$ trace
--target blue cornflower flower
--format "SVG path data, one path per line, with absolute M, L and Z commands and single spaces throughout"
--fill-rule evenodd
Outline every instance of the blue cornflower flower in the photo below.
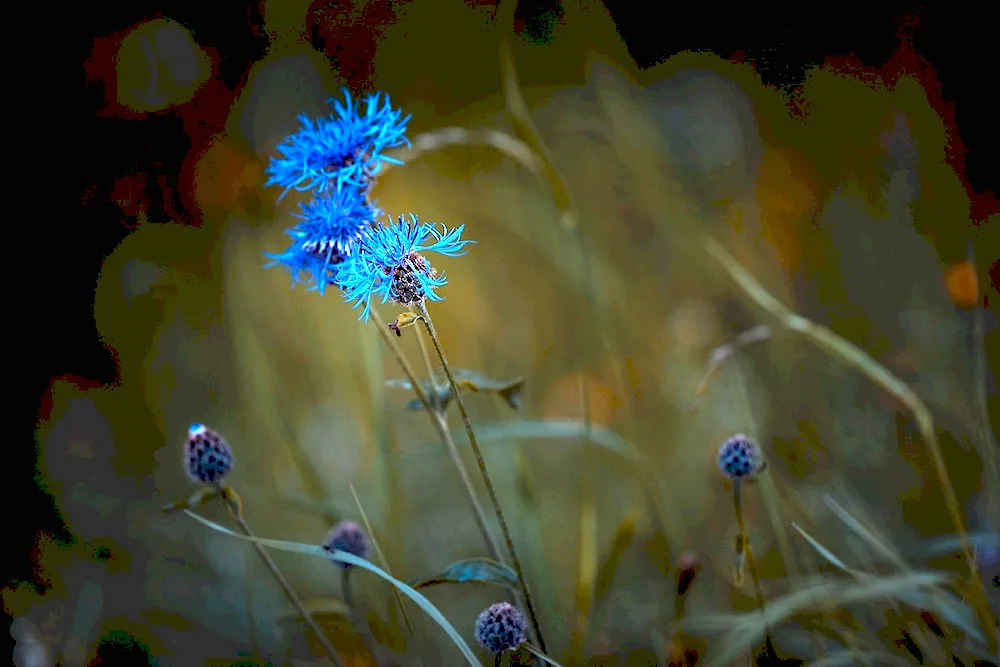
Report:
M 382 162 L 402 164 L 399 160 L 383 155 L 382 151 L 403 145 L 411 145 L 405 134 L 410 115 L 403 117 L 400 110 L 392 108 L 387 94 L 380 102 L 380 92 L 366 97 L 364 114 L 355 105 L 348 90 L 344 88 L 345 104 L 331 97 L 326 102 L 334 106 L 335 114 L 313 120 L 303 114 L 299 116 L 302 127 L 277 148 L 285 157 L 272 158 L 266 171 L 270 176 L 264 186 L 278 185 L 284 187 L 283 197 L 292 189 L 322 193 L 334 184 L 339 188 L 348 185 L 364 190 L 370 183 L 370 179 L 380 170 Z
M 312 284 L 311 288 L 323 292 L 327 284 L 337 282 L 337 276 L 344 272 L 344 263 L 352 255 L 366 228 L 382 215 L 374 203 L 360 190 L 348 187 L 329 192 L 307 203 L 300 204 L 301 213 L 292 214 L 302 220 L 287 232 L 295 241 L 283 254 L 266 254 L 272 261 L 267 266 L 283 265 L 291 271 L 294 283 Z M 302 278 L 302 273 L 309 273 L 307 278 Z
M 448 256 L 461 256 L 463 246 L 474 241 L 460 240 L 464 225 L 450 231 L 443 225 L 440 233 L 434 224 L 420 223 L 416 215 L 411 214 L 408 222 L 400 215 L 396 223 L 371 227 L 363 233 L 356 253 L 337 279 L 337 283 L 344 291 L 345 300 L 355 302 L 354 307 L 365 306 L 360 319 L 368 320 L 371 298 L 381 294 L 383 304 L 389 300 L 405 305 L 413 305 L 427 298 L 433 301 L 443 300 L 434 290 L 448 283 L 445 276 L 438 273 L 421 253 L 432 251 Z

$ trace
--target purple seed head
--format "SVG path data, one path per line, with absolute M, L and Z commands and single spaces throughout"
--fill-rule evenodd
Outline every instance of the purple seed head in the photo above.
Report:
M 515 649 L 526 641 L 527 626 L 525 617 L 521 610 L 507 602 L 502 602 L 491 605 L 478 616 L 475 626 L 475 639 L 494 654 Z
M 339 523 L 330 530 L 324 543 L 324 547 L 329 550 L 339 550 L 361 558 L 366 558 L 370 547 L 369 539 L 363 527 L 354 521 L 344 520 Z M 337 563 L 343 567 L 348 568 L 353 566 L 346 563 Z
M 725 441 L 720 447 L 718 453 L 718 465 L 721 471 L 734 480 L 738 480 L 754 476 L 762 469 L 763 459 L 760 447 L 748 437 L 742 434 L 736 434 Z
M 202 483 L 214 483 L 219 481 L 231 470 L 233 463 L 233 455 L 228 445 L 219 433 L 201 424 L 194 424 L 189 427 L 187 442 L 185 450 L 185 468 L 187 473 L 194 481 Z

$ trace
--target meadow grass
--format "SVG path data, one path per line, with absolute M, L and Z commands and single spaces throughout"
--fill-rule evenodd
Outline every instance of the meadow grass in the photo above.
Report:
M 598 61 L 586 88 L 528 107 L 508 41 L 499 40 L 505 114 L 493 127 L 426 128 L 407 146 L 391 146 L 377 178 L 379 200 L 462 222 L 477 243 L 466 257 L 441 259 L 449 275 L 443 303 L 373 304 L 368 324 L 360 324 L 335 294 L 289 293 L 286 277 L 261 267 L 260 250 L 274 251 L 275 233 L 228 225 L 223 287 L 239 401 L 232 410 L 207 411 L 236 453 L 232 473 L 151 516 L 150 542 L 172 530 L 215 558 L 213 566 L 245 588 L 237 606 L 251 619 L 235 639 L 279 664 L 396 665 L 522 664 L 585 665 L 981 665 L 997 659 L 997 583 L 982 575 L 997 567 L 998 452 L 988 414 L 981 314 L 972 328 L 973 354 L 956 338 L 923 347 L 953 314 L 930 252 L 899 259 L 921 285 L 904 302 L 942 318 L 895 337 L 910 367 L 870 340 L 857 319 L 823 324 L 788 305 L 800 300 L 774 254 L 808 252 L 791 231 L 809 225 L 810 207 L 787 214 L 791 223 L 763 231 L 752 202 L 804 186 L 791 175 L 732 202 L 710 189 L 748 168 L 719 162 L 700 182 L 679 166 L 713 136 L 695 137 L 687 147 L 656 120 L 701 99 L 668 89 L 662 98 Z M 652 74 L 722 97 L 733 80 L 749 91 L 756 83 L 728 63 L 690 55 Z M 888 195 L 846 178 L 811 196 L 836 219 L 823 243 L 833 246 L 844 215 L 826 200 L 846 199 L 873 216 Z M 765 466 L 744 479 L 719 470 L 718 447 L 737 432 L 759 444 Z M 321 535 L 344 518 L 360 522 L 373 546 L 364 556 L 322 545 Z M 477 619 L 495 603 L 516 605 L 511 648 Z M 753 113 L 777 125 L 777 92 L 755 90 Z M 922 114 L 902 85 L 890 103 L 867 97 L 867 104 Z M 158 601 L 221 632 L 192 602 Z M 864 98 L 863 86 L 818 73 L 820 83 Z M 819 108 L 813 130 L 784 129 L 816 141 L 830 117 Z M 914 231 L 897 220 L 890 229 L 915 248 Z M 974 527 L 969 516 L 983 506 L 987 521 Z M 927 386 L 945 379 L 951 392 L 937 393 Z M 276 636 L 258 636 L 262 626 L 281 626 Z M 843 226 L 863 236 L 867 220 Z M 941 375 L 935 369 L 935 354 L 948 357 Z M 701 191 L 712 207 L 697 203 L 689 190 Z M 74 648 L 72 628 L 60 638 Z M 761 249 L 764 234 L 778 250 Z

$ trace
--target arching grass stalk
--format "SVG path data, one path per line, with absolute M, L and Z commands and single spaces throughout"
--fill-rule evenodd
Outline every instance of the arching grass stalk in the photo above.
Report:
M 539 647 L 543 653 L 547 652 L 523 570 L 507 523 L 497 496 L 496 490 L 488 470 L 465 407 L 463 398 L 445 354 L 431 317 L 424 301 L 420 301 L 417 305 L 422 320 L 447 377 L 457 405 L 475 457 L 506 543 L 511 562 L 517 576 L 526 607 Z
M 251 544 L 272 576 L 308 627 L 315 635 L 322 649 L 332 663 L 338 667 L 344 667 L 344 663 L 328 638 L 317 623 L 268 553 L 258 542 L 252 541 Z M 255 536 L 242 514 L 241 504 L 234 491 L 217 481 L 214 485 L 219 497 L 224 501 L 240 532 L 251 540 L 256 540 Z
M 780 302 L 740 265 L 720 244 L 706 235 L 703 239 L 704 248 L 751 299 L 782 323 L 784 327 L 802 335 L 830 355 L 855 368 L 906 406 L 913 414 L 935 471 L 946 509 L 956 530 L 963 558 L 969 571 L 967 594 L 971 606 L 977 611 L 990 651 L 996 654 L 1000 645 L 997 623 L 987 603 L 982 582 L 977 569 L 975 555 L 948 470 L 939 445 L 931 411 L 915 391 L 860 348 L 830 330 L 796 313 Z

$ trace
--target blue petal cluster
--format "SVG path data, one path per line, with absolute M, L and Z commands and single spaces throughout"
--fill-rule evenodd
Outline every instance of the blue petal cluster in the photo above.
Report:
M 410 144 L 404 133 L 410 116 L 402 117 L 401 111 L 392 108 L 388 96 L 380 99 L 379 92 L 367 97 L 363 114 L 354 104 L 350 94 L 345 88 L 345 104 L 331 97 L 326 103 L 334 105 L 335 114 L 313 120 L 304 115 L 298 116 L 303 127 L 277 148 L 285 157 L 273 159 L 265 172 L 270 175 L 264 186 L 278 185 L 284 187 L 283 198 L 291 188 L 300 191 L 314 191 L 319 195 L 333 187 L 340 189 L 346 186 L 363 189 L 379 171 L 382 162 L 401 164 L 399 160 L 383 155 L 384 150 Z
M 400 215 L 396 222 L 367 229 L 360 239 L 360 251 L 338 283 L 344 291 L 345 300 L 354 301 L 354 308 L 364 306 L 360 319 L 368 320 L 372 296 L 382 295 L 382 304 L 390 300 L 407 305 L 414 304 L 425 298 L 435 301 L 443 300 L 434 290 L 448 283 L 443 273 L 439 275 L 421 254 L 432 251 L 447 256 L 461 256 L 465 245 L 474 241 L 460 239 L 464 224 L 449 231 L 444 225 L 440 233 L 434 224 L 420 223 L 416 215 L 410 213 L 409 220 Z
M 382 151 L 410 143 L 404 135 L 408 118 L 377 93 L 367 97 L 363 112 L 355 106 L 348 91 L 344 91 L 345 103 L 330 99 L 336 113 L 314 121 L 301 115 L 302 128 L 278 147 L 284 157 L 272 159 L 267 171 L 270 176 L 265 185 L 284 186 L 283 197 L 291 190 L 315 192 L 314 200 L 300 205 L 299 222 L 287 232 L 294 242 L 283 254 L 265 254 L 271 261 L 268 266 L 282 265 L 291 271 L 294 284 L 302 283 L 322 293 L 329 284 L 340 288 L 346 300 L 364 308 L 359 318 L 368 321 L 372 296 L 381 296 L 383 301 L 411 305 L 427 299 L 438 301 L 443 299 L 434 291 L 447 283 L 443 274 L 439 275 L 422 254 L 430 251 L 449 256 L 458 256 L 469 241 L 460 238 L 465 225 L 453 229 L 420 222 L 414 214 L 383 225 L 375 222 L 384 215 L 370 197 L 372 183 L 383 162 L 402 164 L 399 160 L 383 155 Z
M 310 285 L 310 289 L 323 292 L 328 284 L 336 284 L 363 233 L 381 214 L 374 202 L 370 201 L 363 190 L 348 187 L 336 189 L 300 206 L 301 212 L 294 214 L 301 222 L 286 231 L 293 241 L 292 245 L 282 254 L 265 254 L 272 262 L 266 266 L 283 265 L 292 272 L 293 283 Z

